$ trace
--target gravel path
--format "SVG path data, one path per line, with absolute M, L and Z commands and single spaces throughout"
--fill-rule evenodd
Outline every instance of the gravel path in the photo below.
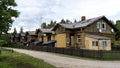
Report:
M 36 58 L 43 59 L 44 61 L 49 63 L 57 67 L 58 68 L 120 68 L 120 61 L 105 61 L 93 60 L 89 60 L 81 59 L 73 58 L 62 56 L 57 55 L 55 54 L 44 52 L 35 51 L 20 49 L 12 49 L 15 51 L 26 54 L 32 56 Z

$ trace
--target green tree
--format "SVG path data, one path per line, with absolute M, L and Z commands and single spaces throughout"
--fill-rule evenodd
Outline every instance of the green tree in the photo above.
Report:
M 56 25 L 56 21 L 51 21 L 50 24 L 48 24 L 47 28 L 51 28 L 55 26 Z
M 23 27 L 20 28 L 20 33 L 23 33 Z
M 77 20 L 75 18 L 74 23 L 77 23 Z
M 63 19 L 61 19 L 60 24 L 66 24 L 66 21 Z
M 118 30 L 120 31 L 120 20 L 117 20 L 115 25 Z
M 13 35 L 16 35 L 17 33 L 17 31 L 15 27 L 14 30 Z
M 116 40 L 119 40 L 120 38 L 120 31 L 117 31 L 115 37 Z
M 68 24 L 72 23 L 70 20 L 66 19 L 65 23 Z
M 14 20 L 14 18 L 18 17 L 19 13 L 17 10 L 13 9 L 13 8 L 18 5 L 16 4 L 15 0 L 0 0 L 0 35 L 3 33 L 7 33 L 11 26 Z
M 44 22 L 41 24 L 41 28 L 46 28 L 47 26 L 46 22 Z

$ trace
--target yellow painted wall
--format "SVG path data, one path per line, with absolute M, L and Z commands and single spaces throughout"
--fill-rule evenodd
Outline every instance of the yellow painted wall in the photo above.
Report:
M 47 36 L 44 36 L 43 39 L 44 42 L 47 42 L 48 39 Z
M 57 34 L 55 38 L 57 40 L 57 44 L 56 47 L 61 47 L 65 48 L 66 46 L 66 34 L 65 33 L 63 34 Z
M 111 50 L 111 40 L 100 40 L 86 36 L 85 39 L 85 49 L 96 50 Z M 92 41 L 98 41 L 98 46 L 92 46 Z M 102 41 L 107 41 L 107 46 L 105 47 L 102 46 Z
M 55 40 L 55 35 L 51 35 L 51 40 Z

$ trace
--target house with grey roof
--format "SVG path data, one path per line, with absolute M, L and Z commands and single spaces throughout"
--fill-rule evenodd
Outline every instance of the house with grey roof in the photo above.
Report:
M 27 31 L 25 34 L 25 41 L 27 42 L 28 41 L 33 42 L 37 40 L 37 36 L 36 31 Z
M 99 50 L 111 50 L 111 43 L 115 42 L 114 41 L 115 35 L 114 35 L 117 30 L 113 24 L 113 23 L 110 22 L 105 16 L 101 16 L 89 19 L 85 19 L 87 18 L 84 16 L 82 16 L 80 21 L 76 23 L 68 24 L 58 24 L 51 30 L 54 31 L 55 35 L 55 39 L 57 42 L 56 47 L 69 48 L 69 47 L 78 48 L 84 49 Z
M 39 42 L 40 41 L 47 42 L 51 40 L 54 40 L 55 34 L 54 36 L 54 31 L 52 31 L 52 27 L 51 29 L 38 29 L 37 28 L 36 33 L 38 37 Z

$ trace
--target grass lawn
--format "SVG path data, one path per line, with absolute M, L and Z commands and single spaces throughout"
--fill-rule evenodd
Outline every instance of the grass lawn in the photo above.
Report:
M 3 51 L 2 49 L 2 53 L 0 55 L 0 68 L 55 68 L 55 67 L 47 63 L 42 60 L 36 58 L 30 57 L 32 56 L 27 56 L 27 55 L 15 52 L 11 53 L 13 52 Z

